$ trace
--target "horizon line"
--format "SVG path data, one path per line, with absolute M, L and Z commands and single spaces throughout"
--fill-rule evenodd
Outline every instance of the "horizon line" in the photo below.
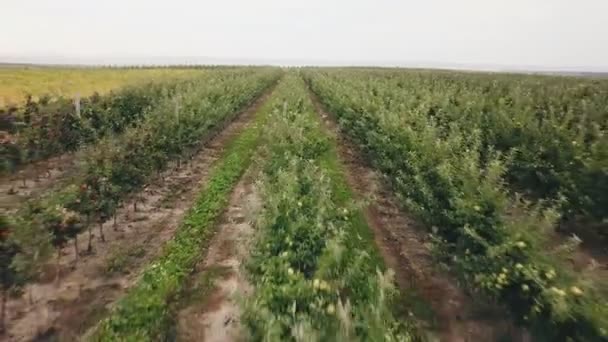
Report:
M 587 66 L 551 66 L 483 63 L 467 62 L 412 61 L 376 60 L 342 60 L 344 61 L 301 58 L 216 57 L 202 56 L 139 56 L 131 55 L 115 56 L 103 55 L 98 57 L 86 56 L 38 55 L 0 55 L 0 64 L 17 64 L 47 66 L 156 66 L 168 65 L 177 66 L 220 65 L 258 65 L 281 66 L 313 66 L 358 67 L 384 67 L 463 70 L 482 71 L 492 71 L 547 72 L 602 73 L 608 73 L 608 66 L 591 67 Z

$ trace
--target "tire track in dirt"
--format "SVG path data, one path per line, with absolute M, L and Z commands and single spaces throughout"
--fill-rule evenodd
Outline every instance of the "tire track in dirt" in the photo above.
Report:
M 138 211 L 131 210 L 134 200 L 128 201 L 118 212 L 116 229 L 111 228 L 113 222 L 107 222 L 104 234 L 107 242 L 95 242 L 93 254 L 79 257 L 77 268 L 74 267 L 75 253 L 73 248 L 66 248 L 62 251 L 61 280 L 58 287 L 50 278 L 26 286 L 23 297 L 10 300 L 8 304 L 7 337 L 9 341 L 51 340 L 74 341 L 89 328 L 98 322 L 118 299 L 138 281 L 142 267 L 161 253 L 163 244 L 171 238 L 199 192 L 202 185 L 207 181 L 214 162 L 221 157 L 223 149 L 252 121 L 254 114 L 270 95 L 270 89 L 245 110 L 217 129 L 216 133 L 203 141 L 204 145 L 189 165 L 178 169 L 167 170 L 161 178 L 152 182 L 133 198 L 138 198 Z M 80 241 L 87 241 L 89 233 L 84 232 L 78 236 Z M 109 268 L 116 268 L 117 258 L 122 272 L 112 272 Z
M 377 247 L 387 266 L 395 271 L 397 285 L 403 293 L 414 291 L 432 311 L 437 322 L 429 327 L 427 322 L 420 322 L 423 329 L 429 330 L 429 340 L 456 342 L 500 341 L 506 339 L 512 341 L 529 341 L 530 336 L 512 324 L 505 309 L 495 307 L 474 298 L 458 287 L 458 281 L 435 265 L 430 248 L 430 242 L 427 231 L 403 209 L 380 175 L 369 166 L 358 149 L 346 137 L 340 130 L 333 117 L 327 113 L 317 97 L 310 91 L 310 96 L 326 130 L 336 139 L 338 157 L 345 170 L 347 181 L 358 200 L 364 201 L 363 211 L 368 225 L 372 229 Z
M 253 223 L 261 207 L 261 201 L 253 183 L 252 168 L 239 181 L 231 194 L 228 205 L 217 225 L 216 232 L 203 256 L 197 264 L 175 309 L 175 329 L 173 339 L 177 341 L 197 341 L 214 342 L 239 341 L 244 339 L 242 328 L 239 321 L 240 313 L 239 298 L 252 292 L 251 286 L 248 282 L 242 266 L 248 255 L 254 230 Z

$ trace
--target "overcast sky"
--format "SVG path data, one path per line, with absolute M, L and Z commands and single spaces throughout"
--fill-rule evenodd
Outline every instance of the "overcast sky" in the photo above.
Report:
M 608 71 L 608 0 L 290 0 L 98 0 L 0 0 L 0 58 L 42 58 L 100 62 L 129 58 L 142 61 L 144 57 L 175 57 L 175 61 L 188 57 L 212 57 L 229 60 L 267 61 L 289 63 L 402 64 L 534 66 L 548 68 L 579 68 Z

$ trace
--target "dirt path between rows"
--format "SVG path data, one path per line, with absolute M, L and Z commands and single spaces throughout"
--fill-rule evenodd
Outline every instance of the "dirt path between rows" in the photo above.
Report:
M 367 223 L 373 231 L 375 242 L 387 266 L 395 271 L 397 284 L 403 293 L 414 291 L 433 313 L 435 322 L 420 322 L 421 328 L 429 333 L 429 340 L 456 342 L 501 341 L 505 339 L 511 341 L 528 341 L 529 337 L 511 324 L 504 309 L 497 309 L 471 297 L 458 287 L 457 280 L 435 266 L 429 246 L 428 232 L 400 207 L 398 201 L 380 175 L 367 164 L 360 151 L 340 132 L 339 127 L 332 117 L 327 113 L 315 95 L 310 93 L 316 109 L 330 134 L 337 139 L 339 161 L 344 165 L 348 184 L 353 190 L 357 199 L 364 202 L 363 210 Z
M 164 172 L 164 181 L 158 180 L 146 187 L 137 197 L 146 199 L 137 204 L 138 210 L 133 212 L 133 202 L 127 202 L 119 212 L 116 229 L 112 229 L 112 222 L 108 222 L 104 231 L 106 242 L 102 242 L 95 238 L 93 254 L 80 256 L 77 268 L 74 264 L 75 253 L 73 248 L 66 247 L 63 251 L 61 266 L 63 272 L 59 287 L 50 279 L 28 285 L 21 298 L 13 299 L 8 302 L 7 341 L 51 340 L 56 341 L 74 341 L 89 328 L 97 323 L 117 300 L 137 281 L 143 266 L 160 254 L 163 244 L 171 238 L 209 176 L 212 164 L 219 159 L 228 143 L 245 128 L 261 105 L 265 102 L 272 91 L 268 91 L 208 141 L 195 157 L 190 165 Z M 89 236 L 86 232 L 79 236 L 80 245 L 85 247 Z
M 34 163 L 26 166 L 15 174 L 10 176 L 4 176 L 0 178 L 0 208 L 11 213 L 27 200 L 34 198 L 49 190 L 58 188 L 74 175 L 78 168 L 78 157 L 79 151 L 75 153 L 68 153 L 45 160 Z
M 175 309 L 175 341 L 196 341 L 215 342 L 238 341 L 244 340 L 244 334 L 239 321 L 240 313 L 239 299 L 251 292 L 251 287 L 246 278 L 242 265 L 248 256 L 254 231 L 253 223 L 261 207 L 261 201 L 255 188 L 250 169 L 238 183 L 232 193 L 228 205 L 217 226 L 217 230 L 208 248 L 196 266 L 187 283 L 186 288 Z
M 580 219 L 579 221 L 573 220 L 570 222 L 562 222 L 554 235 L 552 234 L 547 251 L 553 251 L 563 250 L 563 246 L 568 244 L 569 241 L 575 240 L 580 242 L 577 247 L 568 256 L 566 260 L 562 260 L 564 267 L 584 277 L 586 281 L 591 281 L 603 296 L 608 296 L 608 243 L 607 239 L 597 232 L 604 231 L 608 231 L 608 222 L 598 223 L 591 222 Z

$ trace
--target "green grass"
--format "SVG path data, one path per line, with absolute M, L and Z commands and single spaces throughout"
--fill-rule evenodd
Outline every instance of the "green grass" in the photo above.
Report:
M 347 169 L 339 157 L 338 148 L 337 133 L 333 133 L 329 128 L 325 127 L 320 117 L 315 113 L 314 115 L 321 128 L 318 135 L 329 138 L 330 147 L 321 157 L 319 161 L 322 169 L 325 170 L 332 180 L 332 190 L 336 203 L 345 204 L 357 200 L 349 185 L 346 177 Z M 350 248 L 366 251 L 370 256 L 370 263 L 382 271 L 386 271 L 386 266 L 376 243 L 372 229 L 368 224 L 363 209 L 359 209 L 353 214 L 351 222 L 353 230 L 352 234 L 361 237 L 346 240 Z M 436 316 L 427 302 L 423 299 L 412 289 L 408 288 L 405 292 L 402 288 L 398 295 L 399 299 L 394 302 L 395 307 L 393 309 L 397 316 L 409 320 L 411 312 L 421 324 L 425 325 L 425 329 L 436 326 Z
M 345 166 L 341 162 L 338 157 L 337 144 L 338 143 L 333 135 L 325 133 L 320 129 L 319 134 L 330 138 L 330 148 L 321 156 L 320 161 L 321 168 L 327 172 L 331 179 L 332 189 L 336 203 L 342 205 L 354 201 L 355 197 L 347 182 Z M 375 243 L 374 236 L 372 230 L 367 223 L 364 213 L 362 209 L 358 209 L 352 218 L 353 234 L 361 239 L 350 239 L 346 242 L 350 243 L 352 248 L 367 251 L 370 255 L 374 265 L 382 270 L 386 269 L 383 260 Z
M 191 283 L 187 288 L 180 291 L 179 296 L 173 301 L 171 310 L 175 313 L 178 310 L 187 307 L 198 305 L 204 305 L 207 301 L 211 292 L 216 288 L 215 284 L 216 280 L 226 276 L 230 273 L 231 269 L 230 267 L 222 266 L 211 266 L 205 270 L 196 277 L 192 277 Z M 177 317 L 174 313 L 173 318 Z
M 110 257 L 107 263 L 106 268 L 106 273 L 124 273 L 128 271 L 128 267 L 132 264 L 133 261 L 142 257 L 146 254 L 146 249 L 142 244 L 133 248 L 130 248 L 126 250 L 119 250 Z

